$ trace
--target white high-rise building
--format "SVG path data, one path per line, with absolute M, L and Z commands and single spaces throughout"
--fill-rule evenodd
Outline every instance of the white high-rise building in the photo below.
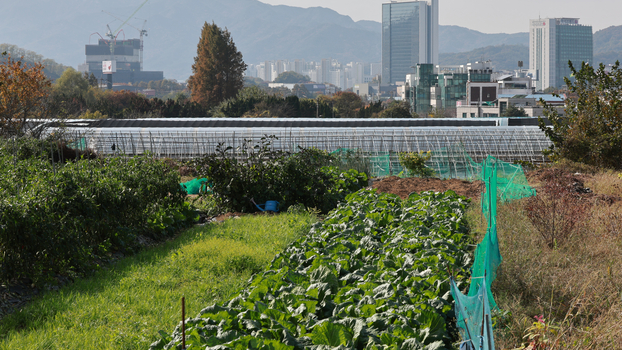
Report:
M 536 91 L 542 91 L 550 87 L 559 88 L 565 85 L 564 77 L 570 77 L 571 73 L 567 62 L 571 61 L 576 69 L 580 68 L 582 62 L 593 64 L 593 40 L 592 27 L 579 24 L 579 18 L 547 18 L 530 20 L 529 35 L 529 55 L 530 60 L 529 71 L 536 80 Z

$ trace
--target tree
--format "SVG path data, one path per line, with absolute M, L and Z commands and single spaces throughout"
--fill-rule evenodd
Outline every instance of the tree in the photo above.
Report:
M 243 61 L 241 53 L 237 49 L 228 30 L 223 30 L 213 23 L 209 24 L 205 22 L 197 49 L 197 55 L 192 66 L 193 74 L 188 80 L 188 86 L 191 92 L 191 100 L 200 104 L 205 107 L 212 107 L 229 98 L 233 98 L 244 85 L 243 74 L 247 66 Z
M 68 96 L 80 96 L 84 94 L 88 91 L 90 86 L 88 79 L 85 79 L 81 73 L 70 67 L 64 71 L 62 75 L 55 81 L 54 87 L 61 93 Z
M 501 115 L 501 117 L 524 117 L 528 116 L 524 109 L 525 108 L 519 107 L 514 106 L 516 105 L 510 104 L 507 108 Z
M 308 90 L 305 85 L 299 84 L 301 85 L 297 84 L 293 87 L 292 92 L 293 94 L 300 98 L 309 98 L 311 97 L 311 93 Z
M 565 77 L 566 84 L 572 97 L 566 99 L 564 112 L 565 116 L 559 114 L 554 106 L 549 106 L 543 101 L 545 108 L 544 113 L 553 126 L 546 126 L 543 119 L 539 117 L 539 125 L 552 142 L 551 148 L 544 153 L 555 159 L 563 158 L 586 164 L 622 170 L 622 72 L 617 61 L 608 73 L 602 63 L 597 70 L 584 62 L 578 72 L 569 61 L 570 68 L 575 79 L 574 83 Z
M 430 111 L 429 116 L 432 118 L 455 118 L 456 116 L 456 109 L 454 108 L 449 108 L 435 107 Z
M 83 78 L 87 80 L 89 84 L 89 86 L 94 87 L 98 87 L 98 81 L 94 74 L 92 73 L 88 74 L 88 72 L 84 72 L 83 74 Z
M 410 110 L 410 105 L 405 101 L 394 101 L 389 104 L 390 105 L 377 116 L 380 118 L 412 118 L 413 116 Z
M 363 106 L 361 99 L 358 95 L 352 92 L 337 92 L 332 99 L 335 108 L 339 116 L 343 118 L 354 118 Z
M 291 71 L 287 71 L 280 74 L 279 75 L 274 81 L 274 83 L 275 83 L 298 84 L 310 81 L 310 77 L 302 75 L 296 72 Z
M 377 115 L 383 111 L 382 105 L 382 101 L 378 101 L 376 102 L 372 102 L 368 105 L 365 106 L 360 110 L 359 115 L 360 118 L 375 118 L 379 116 Z
M 46 109 L 45 107 L 49 94 L 50 81 L 45 77 L 43 64 L 35 63 L 31 65 L 26 64 L 21 61 L 12 59 L 10 55 L 3 53 L 0 57 L 4 58 L 0 64 L 0 136 L 22 136 L 26 131 L 27 125 L 26 121 L 29 119 L 37 119 L 45 117 Z

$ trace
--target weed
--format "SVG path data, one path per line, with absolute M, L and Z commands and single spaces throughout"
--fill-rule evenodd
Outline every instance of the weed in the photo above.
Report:
M 528 217 L 541 235 L 548 247 L 552 249 L 565 242 L 574 234 L 575 228 L 582 223 L 586 215 L 586 206 L 582 200 L 567 186 L 566 187 L 557 174 L 554 178 L 546 182 L 541 188 L 537 195 L 528 199 L 526 208 Z
M 80 279 L 57 292 L 47 293 L 33 301 L 18 312 L 5 316 L 0 324 L 0 349 L 147 349 L 158 337 L 158 330 L 171 329 L 179 322 L 181 297 L 185 295 L 187 315 L 197 314 L 205 305 L 229 299 L 243 288 L 252 274 L 265 267 L 286 245 L 302 236 L 316 220 L 306 212 L 296 214 L 285 214 L 270 216 L 247 216 L 217 224 L 211 224 L 186 230 L 175 239 L 141 252 L 134 256 L 123 259 L 107 269 L 102 269 L 86 279 Z
M 499 205 L 497 222 L 501 254 L 504 259 L 492 288 L 497 303 L 501 309 L 509 311 L 510 315 L 495 326 L 495 343 L 499 349 L 544 349 L 531 346 L 532 341 L 526 335 L 546 334 L 548 340 L 546 349 L 617 349 L 622 342 L 622 328 L 619 321 L 622 309 L 622 237 L 619 233 L 622 204 L 602 201 L 588 201 L 571 186 L 569 190 L 585 206 L 583 217 L 574 227 L 574 234 L 568 236 L 564 244 L 558 243 L 557 249 L 549 249 L 543 242 L 542 234 L 529 218 L 529 198 Z M 602 172 L 593 176 L 586 175 L 586 183 L 599 195 L 601 189 L 611 189 L 618 179 L 617 173 Z M 481 213 L 477 206 L 472 206 L 467 217 L 473 227 L 480 231 L 484 225 L 481 221 Z M 543 316 L 545 325 L 534 325 L 534 316 Z M 538 196 L 542 196 L 544 190 L 540 189 Z

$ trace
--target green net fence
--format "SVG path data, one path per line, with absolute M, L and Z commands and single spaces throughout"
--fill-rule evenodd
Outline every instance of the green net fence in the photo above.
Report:
M 502 261 L 497 232 L 497 205 L 499 201 L 506 202 L 535 195 L 535 190 L 528 184 L 527 179 L 521 166 L 501 161 L 493 157 L 489 157 L 481 164 L 480 173 L 476 178 L 484 182 L 485 188 L 481 195 L 482 211 L 487 221 L 487 230 L 486 234 L 475 250 L 474 262 L 471 271 L 471 281 L 467 296 L 460 292 L 452 278 L 451 285 L 451 291 L 454 298 L 457 324 L 463 339 L 476 349 L 494 349 L 494 339 L 492 331 L 492 320 L 491 312 L 499 309 L 494 299 L 490 287 L 496 278 L 498 268 Z
M 451 293 L 454 298 L 458 329 L 463 340 L 460 349 L 474 349 L 495 350 L 493 331 L 492 326 L 491 311 L 487 297 L 486 287 L 479 289 L 477 294 L 473 296 L 468 296 L 461 293 L 458 288 L 453 278 L 450 281 Z M 470 344 L 472 346 L 462 346 Z
M 489 162 L 486 158 L 481 162 L 475 161 L 468 153 L 463 145 L 458 143 L 432 151 L 432 157 L 426 162 L 426 166 L 434 170 L 434 177 L 445 179 L 460 179 L 470 181 L 483 180 L 493 163 L 497 169 L 497 185 L 499 189 L 499 199 L 504 202 L 534 195 L 534 191 L 528 184 L 522 166 L 502 161 L 492 157 Z M 399 152 L 366 153 L 356 149 L 347 149 L 341 148 L 331 153 L 336 156 L 344 167 L 352 168 L 365 172 L 373 177 L 400 176 L 405 177 L 409 173 L 399 162 Z M 485 169 L 487 163 L 488 169 Z

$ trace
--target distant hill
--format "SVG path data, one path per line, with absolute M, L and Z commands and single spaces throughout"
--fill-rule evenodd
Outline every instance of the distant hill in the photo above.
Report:
M 36 63 L 40 63 L 44 65 L 44 73 L 46 77 L 52 80 L 58 79 L 68 67 L 58 63 L 53 60 L 44 58 L 43 56 L 31 51 L 20 48 L 15 45 L 4 44 L 0 44 L 0 54 L 5 52 L 10 55 L 13 60 L 21 60 L 28 65 L 31 66 Z M 0 62 L 6 60 L 0 56 Z
M 257 63 L 267 60 L 302 58 L 308 60 L 319 60 L 323 58 L 333 58 L 346 61 L 380 62 L 381 43 L 380 38 L 380 24 L 369 21 L 354 22 L 350 17 L 341 15 L 332 10 L 318 7 L 305 9 L 287 6 L 272 6 L 256 0 L 151 0 L 134 16 L 141 19 L 130 19 L 129 24 L 140 28 L 145 18 L 148 32 L 144 45 L 144 70 L 163 70 L 166 78 L 186 79 L 190 74 L 202 26 L 206 21 L 227 28 L 247 63 Z M 94 43 L 106 32 L 107 23 L 114 31 L 122 22 L 101 11 L 105 10 L 122 18 L 131 15 L 142 1 L 129 5 L 130 1 L 118 0 L 64 0 L 62 7 L 55 2 L 35 0 L 23 0 L 18 3 L 7 1 L 0 2 L 0 13 L 6 14 L 0 22 L 0 43 L 11 43 L 37 52 L 58 61 L 75 67 L 85 61 L 85 44 Z M 138 37 L 138 31 L 126 25 L 119 35 L 120 39 Z
M 622 64 L 622 52 L 615 52 L 611 51 L 613 52 L 601 52 L 603 53 L 594 54 L 594 61 L 596 65 L 602 63 L 606 65 L 613 64 L 617 61 L 620 61 Z
M 345 63 L 350 61 L 377 62 L 381 61 L 381 24 L 373 21 L 355 21 L 332 10 L 318 7 L 304 9 L 290 6 L 273 6 L 254 0 L 151 0 L 127 23 L 139 28 L 143 26 L 143 20 L 147 19 L 146 28 L 148 32 L 144 46 L 144 70 L 163 70 L 166 78 L 184 79 L 190 75 L 201 28 L 205 21 L 214 22 L 222 27 L 227 27 L 247 63 L 258 63 L 266 60 L 291 59 L 319 60 L 323 58 L 335 58 Z M 0 1 L 0 13 L 7 14 L 0 23 L 0 43 L 10 43 L 39 53 L 44 56 L 74 67 L 84 62 L 84 45 L 96 43 L 97 39 L 107 31 L 106 23 L 114 30 L 122 23 L 101 10 L 105 10 L 123 19 L 134 11 L 141 1 L 129 5 L 130 1 L 118 0 L 64 0 L 61 7 L 55 2 L 35 0 L 23 0 L 19 2 Z M 441 26 L 441 52 L 453 52 L 468 51 L 482 46 L 518 43 L 524 34 L 486 34 L 454 26 Z M 126 25 L 118 36 L 122 38 L 137 38 L 138 31 Z
M 518 61 L 521 60 L 524 62 L 524 68 L 528 68 L 529 47 L 521 45 L 499 45 L 497 46 L 488 46 L 483 48 L 479 48 L 468 52 L 456 53 L 440 53 L 439 60 L 441 65 L 461 65 L 470 62 L 491 60 L 493 65 L 496 70 L 514 70 L 518 68 Z
M 593 37 L 594 43 L 594 48 L 595 54 L 598 54 L 608 52 L 622 52 L 622 25 L 620 26 L 612 26 L 601 30 L 596 32 Z
M 617 60 L 622 61 L 622 26 L 612 26 L 596 32 L 593 37 L 594 43 L 594 61 L 598 63 L 611 64 L 615 63 Z
M 202 26 L 207 21 L 228 28 L 246 63 L 259 63 L 266 60 L 291 59 L 319 60 L 325 58 L 334 58 L 346 63 L 351 61 L 366 62 L 381 62 L 381 24 L 373 21 L 355 21 L 330 9 L 318 7 L 302 8 L 281 5 L 274 6 L 255 0 L 150 0 L 133 17 L 119 34 L 119 38 L 138 38 L 138 31 L 128 25 L 141 28 L 145 19 L 148 33 L 144 43 L 144 70 L 164 71 L 165 77 L 182 80 L 189 76 Z M 0 1 L 0 12 L 4 15 L 0 25 L 0 43 L 10 43 L 35 52 L 61 63 L 75 67 L 85 61 L 85 44 L 94 44 L 107 30 L 107 23 L 114 31 L 122 22 L 103 12 L 104 10 L 124 19 L 136 10 L 143 0 L 62 0 L 62 6 L 53 1 L 22 0 L 18 1 Z M 490 49 L 491 47 L 528 45 L 528 33 L 503 34 L 488 34 L 456 26 L 439 26 L 439 50 L 442 54 L 462 52 L 466 55 L 443 55 L 445 61 L 455 62 L 462 57 L 481 59 L 481 53 L 489 54 L 498 67 L 514 67 L 517 60 L 515 49 L 504 48 Z M 621 51 L 619 27 L 612 27 L 595 33 L 595 50 L 608 60 Z M 479 48 L 484 51 L 472 51 Z
M 525 68 L 529 68 L 529 57 L 528 38 L 527 33 L 519 33 L 514 35 L 497 36 L 497 34 L 487 34 L 489 39 L 495 38 L 508 42 L 517 41 L 518 45 L 494 45 L 477 48 L 467 52 L 445 53 L 440 53 L 439 58 L 440 64 L 449 65 L 457 65 L 475 61 L 487 60 L 491 60 L 496 70 L 512 70 L 517 69 L 517 62 L 522 59 Z M 593 37 L 594 49 L 594 60 L 595 64 L 603 63 L 606 64 L 613 64 L 617 60 L 622 61 L 622 26 L 614 26 L 596 32 Z M 474 40 L 488 40 L 486 36 L 481 36 L 479 32 L 473 31 L 461 27 L 451 28 L 451 32 L 444 31 L 445 38 L 452 32 L 455 42 L 461 42 L 467 40 L 470 36 Z M 456 46 L 460 50 L 467 46 Z M 475 41 L 480 43 L 483 41 Z
M 478 48 L 503 45 L 520 45 L 529 46 L 529 36 L 527 32 L 523 33 L 507 34 L 503 33 L 493 34 L 488 34 L 462 27 L 456 26 L 440 26 L 439 31 L 439 53 L 446 53 L 468 52 Z

